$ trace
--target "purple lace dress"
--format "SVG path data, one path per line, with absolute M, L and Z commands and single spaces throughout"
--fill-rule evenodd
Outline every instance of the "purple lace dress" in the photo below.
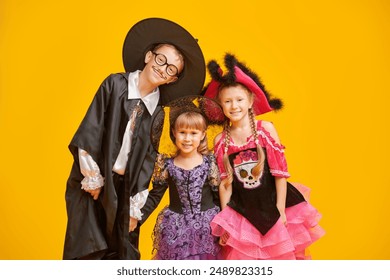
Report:
M 221 209 L 215 204 L 215 200 L 218 196 L 219 175 L 214 156 L 210 155 L 204 157 L 203 163 L 190 170 L 183 169 L 174 165 L 173 158 L 163 158 L 161 167 L 155 177 L 154 184 L 159 184 L 168 186 L 170 195 L 170 205 L 165 207 L 158 215 L 153 234 L 154 238 L 154 248 L 155 252 L 154 259 L 171 260 L 189 260 L 216 259 L 220 250 L 218 243 L 218 239 L 211 234 L 210 222 Z

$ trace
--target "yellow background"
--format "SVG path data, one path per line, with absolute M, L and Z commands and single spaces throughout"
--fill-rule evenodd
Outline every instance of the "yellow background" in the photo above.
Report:
M 104 1 L 0 0 L 0 259 L 61 259 L 67 217 L 64 198 L 65 186 L 72 162 L 67 146 L 83 117 L 99 84 L 108 74 L 123 71 L 121 53 L 123 41 L 130 27 L 141 19 L 149 17 L 164 17 L 180 24 L 198 38 L 207 61 L 214 58 L 220 61 L 226 51 L 232 52 L 258 72 L 269 90 L 285 101 L 285 109 L 278 113 L 269 113 L 263 118 L 273 121 L 285 146 L 292 181 L 298 181 L 312 188 L 311 203 L 324 215 L 321 224 L 328 233 L 310 248 L 314 259 L 390 259 L 390 226 L 388 222 L 389 184 L 388 177 L 389 142 L 388 123 L 389 115 L 390 33 L 389 2 L 384 0 L 340 1 L 265 1 L 259 0 L 245 1 L 154 1 Z M 149 259 L 151 248 L 151 233 L 158 209 L 142 229 L 141 250 L 143 259 Z M 167 203 L 166 197 L 159 209 Z

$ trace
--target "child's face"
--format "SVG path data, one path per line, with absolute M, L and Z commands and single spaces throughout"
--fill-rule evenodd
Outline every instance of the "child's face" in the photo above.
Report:
M 174 82 L 178 79 L 177 75 L 173 76 L 167 74 L 167 66 L 176 67 L 179 73 L 183 70 L 184 64 L 182 60 L 176 50 L 172 47 L 168 45 L 164 45 L 159 48 L 153 52 L 149 51 L 145 57 L 145 62 L 146 64 L 143 70 L 148 76 L 148 80 L 153 84 L 157 86 Z M 159 59 L 158 60 L 159 63 L 156 62 L 157 55 L 164 58 L 165 62 Z
M 221 106 L 226 117 L 230 119 L 230 121 L 235 122 L 239 121 L 248 115 L 248 110 L 252 107 L 253 103 L 252 96 L 243 86 L 239 85 L 236 86 L 226 87 L 221 90 L 218 96 Z
M 204 138 L 205 136 L 205 132 L 198 129 L 186 127 L 180 127 L 175 129 L 174 128 L 173 132 L 175 139 L 175 143 L 178 149 L 179 151 L 180 149 L 180 154 L 190 154 L 197 153 L 197 148 L 199 147 L 200 143 Z

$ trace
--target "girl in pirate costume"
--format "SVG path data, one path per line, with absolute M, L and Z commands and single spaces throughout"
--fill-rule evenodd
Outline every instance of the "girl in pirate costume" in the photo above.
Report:
M 258 77 L 232 55 L 228 54 L 225 57 L 225 64 L 228 71 L 224 76 L 218 64 L 214 61 L 209 62 L 208 67 L 212 80 L 203 92 L 206 97 L 216 98 L 222 107 L 226 118 L 224 131 L 216 136 L 214 150 L 221 176 L 220 195 L 222 211 L 212 220 L 211 227 L 214 235 L 220 237 L 220 244 L 223 245 L 222 254 L 225 259 L 310 259 L 305 249 L 324 234 L 323 229 L 317 224 L 321 216 L 305 199 L 301 192 L 297 188 L 308 190 L 303 186 L 294 186 L 286 181 L 289 175 L 284 154 L 284 147 L 280 142 L 276 131 L 272 123 L 255 119 L 256 116 L 282 108 L 282 102 L 278 99 L 271 99 Z

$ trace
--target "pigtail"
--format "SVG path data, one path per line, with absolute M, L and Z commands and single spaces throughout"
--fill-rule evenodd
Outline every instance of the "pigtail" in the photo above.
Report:
M 233 180 L 233 169 L 230 163 L 228 155 L 228 149 L 230 141 L 231 136 L 230 133 L 230 125 L 228 120 L 227 122 L 226 120 L 224 129 L 226 133 L 225 132 L 224 144 L 225 144 L 223 156 L 223 162 L 227 176 L 227 182 L 230 186 L 232 184 Z
M 254 138 L 256 145 L 257 152 L 258 156 L 258 160 L 256 165 L 252 170 L 252 175 L 253 175 L 257 178 L 261 177 L 264 167 L 265 155 L 263 149 L 260 144 L 258 139 L 258 135 L 256 126 L 254 113 L 252 108 L 250 108 L 249 111 L 249 115 L 250 123 L 252 131 L 252 134 Z

